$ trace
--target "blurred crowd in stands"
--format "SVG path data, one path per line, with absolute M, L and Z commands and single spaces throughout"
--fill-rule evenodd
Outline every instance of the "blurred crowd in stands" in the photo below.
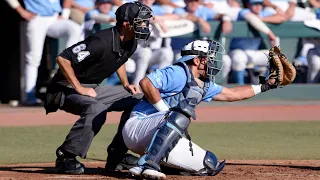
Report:
M 232 21 L 246 21 L 259 32 L 265 33 L 269 40 L 270 46 L 260 45 L 264 42 L 261 37 L 245 38 L 233 38 L 228 45 L 226 54 L 221 56 L 224 64 L 221 74 L 224 83 L 244 84 L 249 83 L 258 83 L 258 76 L 266 73 L 268 48 L 272 45 L 281 45 L 281 40 L 268 27 L 265 23 L 278 24 L 289 21 L 303 21 L 320 19 L 320 0 L 308 0 L 302 1 L 290 0 L 170 0 L 138 0 L 152 8 L 155 18 L 151 23 L 166 33 L 167 27 L 165 21 L 185 19 L 194 22 L 206 35 L 211 33 L 211 25 L 207 22 L 214 21 L 221 21 L 221 30 L 224 35 L 234 31 Z M 42 56 L 44 43 L 46 36 L 57 38 L 65 38 L 67 47 L 87 37 L 96 23 L 109 24 L 113 25 L 115 21 L 115 11 L 123 3 L 131 2 L 131 0 L 46 0 L 39 1 L 35 0 L 24 0 L 24 5 L 17 4 L 12 0 L 6 0 L 12 8 L 16 10 L 26 21 L 26 46 L 24 75 L 25 79 L 25 89 L 26 97 L 30 99 L 34 98 L 38 69 Z M 136 51 L 126 64 L 129 78 L 131 82 L 137 84 L 147 73 L 174 63 L 179 57 L 181 48 L 188 42 L 193 40 L 189 38 L 162 37 L 152 33 L 147 43 L 141 43 Z M 308 75 L 308 83 L 319 83 L 320 57 L 320 40 L 316 38 L 306 38 L 302 41 L 302 47 L 298 56 L 292 61 L 297 65 L 303 65 L 309 68 Z M 103 83 L 110 85 L 121 84 L 115 73 Z

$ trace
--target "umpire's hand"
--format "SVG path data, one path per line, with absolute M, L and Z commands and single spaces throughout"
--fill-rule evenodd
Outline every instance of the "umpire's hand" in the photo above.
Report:
M 127 91 L 135 95 L 138 94 L 142 93 L 141 92 L 140 89 L 138 85 L 128 85 L 124 87 Z
M 92 97 L 96 97 L 97 95 L 94 89 L 92 88 L 81 87 L 79 90 L 77 90 L 78 93 L 82 95 Z

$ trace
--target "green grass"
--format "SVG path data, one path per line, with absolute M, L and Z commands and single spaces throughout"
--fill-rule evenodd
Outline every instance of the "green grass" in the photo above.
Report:
M 246 123 L 223 123 L 201 124 L 192 124 L 189 131 L 193 141 L 205 149 L 209 149 L 215 153 L 221 159 L 289 159 L 320 159 L 320 121 L 318 122 L 280 122 Z M 43 127 L 0 127 L 0 164 L 40 162 L 53 162 L 55 159 L 55 150 L 64 140 L 71 126 L 47 126 Z M 106 125 L 95 138 L 89 151 L 87 157 L 89 158 L 105 160 L 107 156 L 106 149 L 116 131 L 117 125 Z

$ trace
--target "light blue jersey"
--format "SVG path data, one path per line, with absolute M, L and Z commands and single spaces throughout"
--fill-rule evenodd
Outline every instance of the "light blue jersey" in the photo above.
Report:
M 95 0 L 74 0 L 75 2 L 76 3 L 81 6 L 83 7 L 90 8 L 94 7 L 95 3 Z
M 129 3 L 137 1 L 138 0 L 121 0 L 121 1 L 124 5 L 125 3 Z
M 286 2 L 288 2 L 289 4 L 289 0 L 270 0 L 271 3 Z
M 258 50 L 262 40 L 260 37 L 256 37 L 258 38 L 233 38 L 230 44 L 230 50 L 236 49 L 249 50 Z M 246 14 L 252 12 L 248 9 L 245 9 L 239 12 L 238 21 L 243 21 Z M 266 9 L 264 9 L 259 13 L 259 17 L 265 17 L 272 16 L 274 13 Z
M 97 8 L 89 11 L 85 14 L 85 17 L 84 21 L 88 21 L 91 20 L 90 17 L 91 15 L 100 14 L 100 12 Z M 111 18 L 116 18 L 115 12 L 111 10 L 108 12 L 108 16 Z
M 320 19 L 320 8 L 317 8 L 315 12 L 316 14 L 317 19 Z
M 197 17 L 201 18 L 206 21 L 212 21 L 216 15 L 217 14 L 214 10 L 204 7 L 199 7 L 194 14 Z M 186 44 L 194 40 L 193 38 L 172 38 L 172 42 L 171 45 L 173 49 L 178 50 L 182 49 L 185 45 Z M 187 14 L 186 8 L 176 8 L 173 13 L 176 14 L 180 15 Z
M 153 12 L 154 16 L 155 15 L 161 16 L 165 14 L 165 11 L 161 6 L 157 5 L 152 5 L 151 8 Z
M 55 14 L 61 12 L 62 8 L 61 7 L 60 0 L 24 0 L 26 10 L 27 10 L 33 13 L 37 14 L 41 16 L 51 16 Z
M 208 21 L 213 20 L 216 15 L 216 12 L 211 9 L 204 7 L 199 7 L 194 14 L 197 17 L 204 19 L 206 21 Z M 173 13 L 176 14 L 180 15 L 185 14 L 187 14 L 186 8 L 176 8 Z
M 147 76 L 153 85 L 154 87 L 158 89 L 162 98 L 174 95 L 181 92 L 185 86 L 187 82 L 186 72 L 185 71 L 182 67 L 176 65 L 172 65 L 160 70 L 158 69 L 148 75 Z M 137 104 L 133 110 L 134 112 L 138 112 L 139 114 L 148 115 L 158 112 L 151 103 L 148 102 L 144 100 Z M 210 85 L 208 90 L 202 101 L 209 102 L 217 95 L 222 92 L 222 86 L 210 82 Z

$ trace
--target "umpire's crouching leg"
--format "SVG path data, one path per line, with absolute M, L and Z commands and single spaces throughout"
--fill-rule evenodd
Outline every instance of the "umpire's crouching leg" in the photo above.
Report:
M 88 97 L 75 94 L 69 95 L 66 99 L 65 104 L 62 109 L 66 111 L 75 114 L 77 113 L 75 111 L 79 112 L 80 117 L 73 126 L 70 131 L 61 147 L 64 150 L 75 155 L 80 157 L 85 158 L 88 150 L 94 137 L 100 130 L 102 126 L 106 120 L 107 106 L 97 101 L 93 98 Z M 78 104 L 78 106 L 72 106 L 74 102 Z

